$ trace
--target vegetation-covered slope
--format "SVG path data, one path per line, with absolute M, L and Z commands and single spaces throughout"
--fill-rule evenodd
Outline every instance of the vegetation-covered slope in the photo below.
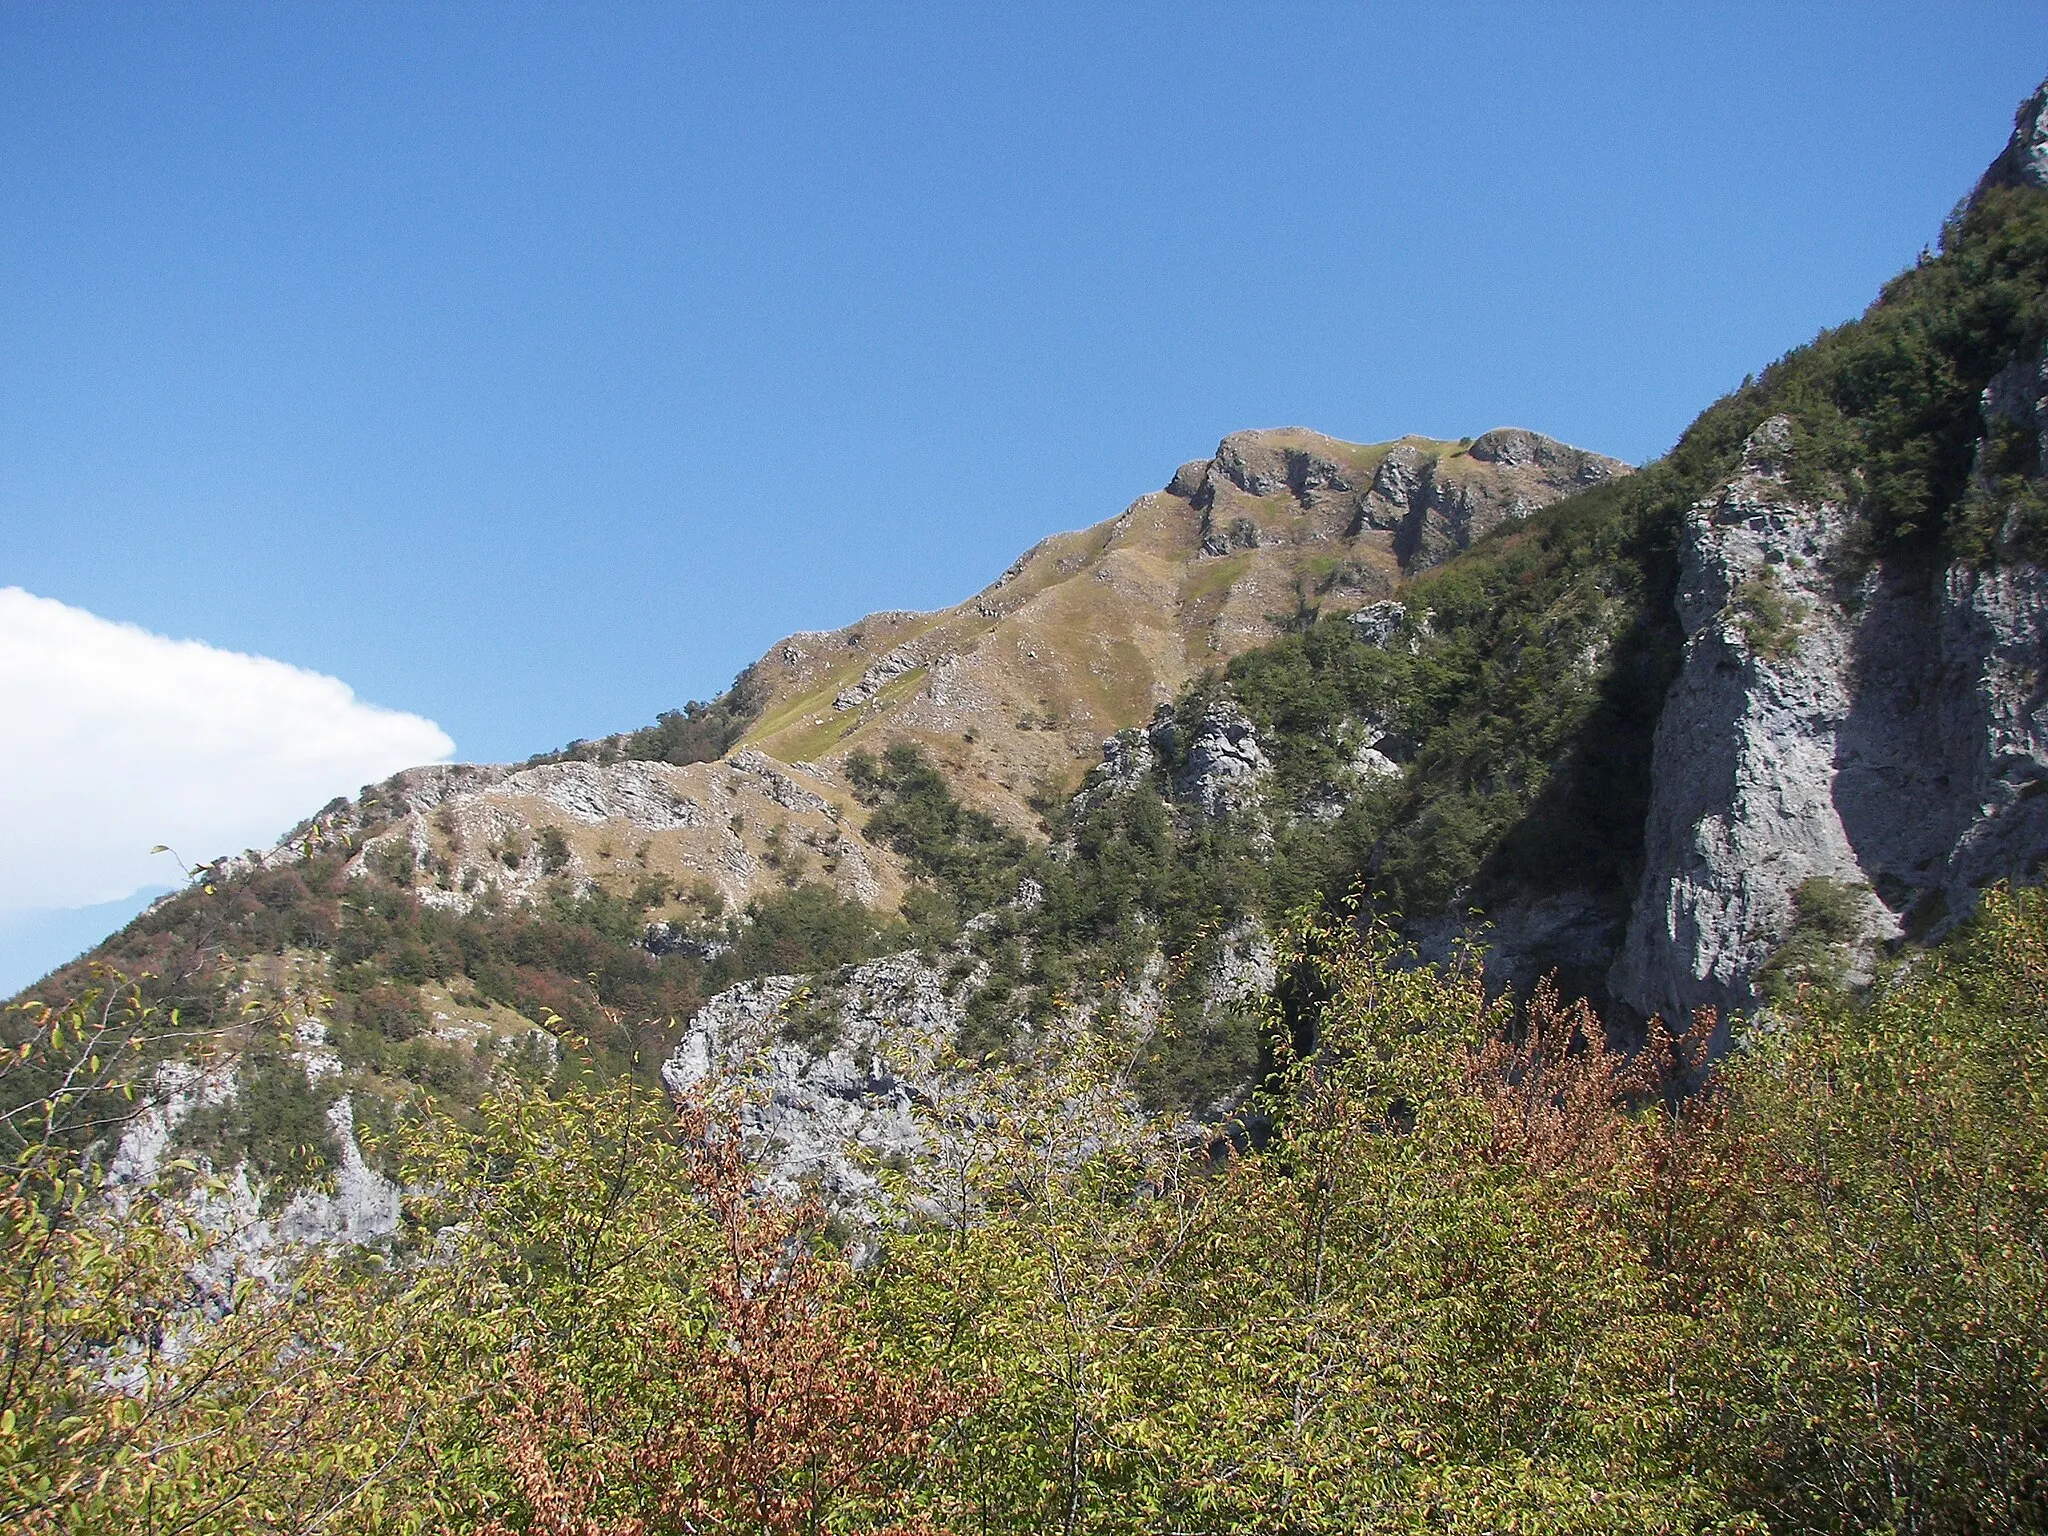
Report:
M 1814 991 L 1795 996 L 1776 1031 L 1678 1101 L 1651 1095 L 1664 1057 L 1612 1053 L 1592 1015 L 1540 993 L 1519 1020 L 1468 971 L 1397 962 L 1380 931 L 1307 925 L 1282 961 L 1314 991 L 1315 1057 L 1291 1060 L 1277 1032 L 1269 1143 L 1257 1156 L 1189 1146 L 1129 1118 L 1112 1088 L 1123 1037 L 1061 1079 L 968 1073 L 928 1109 L 941 1151 L 896 1184 L 925 1213 L 854 1264 L 824 1212 L 754 1190 L 730 1098 L 673 1109 L 642 1087 L 507 1087 L 465 1124 L 430 1121 L 409 1141 L 410 1231 L 435 1237 L 431 1262 L 352 1266 L 345 1251 L 307 1255 L 289 1285 L 238 1289 L 232 1309 L 158 1350 L 167 1305 L 218 1262 L 221 1242 L 145 1191 L 108 1222 L 79 1205 L 78 1095 L 31 1096 L 0 1124 L 0 1519 L 19 1531 L 658 1533 L 717 1531 L 1971 1531 L 2048 1529 L 2048 1269 L 2040 1239 L 2048 1213 L 2048 916 L 2037 896 L 1996 896 L 1965 937 L 1862 1004 Z M 40 1018 L 0 1070 L 88 1089 L 148 1016 L 94 1000 Z
M 870 699 L 831 716 L 861 726 L 834 748 L 853 754 L 845 786 L 886 809 L 860 844 L 928 885 L 906 908 L 911 936 L 934 943 L 1031 874 L 1045 899 L 978 938 L 1000 961 L 975 1045 L 993 1047 L 1084 979 L 1130 973 L 1157 944 L 1192 989 L 1223 936 L 1246 915 L 1272 922 L 1304 899 L 1333 903 L 1363 882 L 1379 909 L 1413 919 L 1564 894 L 1581 917 L 1533 966 L 1564 965 L 1567 983 L 1593 994 L 1637 873 L 1653 731 L 1680 642 L 1671 600 L 1681 515 L 1731 471 L 1757 423 L 1780 413 L 1792 421 L 1794 475 L 1815 477 L 1859 510 L 1868 558 L 2014 558 L 2028 550 L 2038 481 L 2016 471 L 2041 449 L 2006 429 L 1975 476 L 1980 396 L 1994 374 L 2048 335 L 2048 198 L 2030 187 L 1990 186 L 1945 230 L 1943 250 L 1894 283 L 1866 316 L 1795 352 L 1704 414 L 1666 459 L 1483 534 L 1466 553 L 1410 578 L 1378 627 L 1350 622 L 1356 603 L 1289 622 L 1292 632 L 1232 657 L 1183 690 L 1154 768 L 1126 793 L 1040 800 L 1060 856 L 1036 855 L 978 815 L 963 823 L 977 781 L 955 757 L 960 735 L 877 778 L 861 741 L 930 742 L 911 709 L 876 704 L 917 669 L 885 680 Z M 845 901 L 798 889 L 829 870 L 831 847 L 780 846 L 766 816 L 744 844 L 772 893 L 762 911 L 807 908 L 780 937 L 707 958 L 737 913 L 716 891 L 637 866 L 623 847 L 608 872 L 589 849 L 551 878 L 546 848 L 523 849 L 539 904 L 438 909 L 425 873 L 385 860 L 344 882 L 338 862 L 234 875 L 142 917 L 99 958 L 150 973 L 191 1013 L 262 984 L 258 956 L 306 955 L 335 996 L 338 1036 L 367 1072 L 410 1062 L 414 1078 L 481 1082 L 435 1053 L 501 1049 L 522 1020 L 588 1028 L 601 1002 L 635 1017 L 684 1018 L 710 988 L 764 968 L 809 969 L 870 953 L 887 928 L 881 917 L 826 921 Z M 1053 591 L 1113 589 L 1096 577 L 1144 560 L 1144 537 L 1200 542 L 1196 492 L 1213 483 L 1212 508 L 1250 494 L 1217 467 L 1225 454 L 1105 529 L 1052 541 L 989 595 L 945 623 L 1022 624 Z M 1177 746 L 1223 693 L 1247 716 L 1273 769 L 1257 810 L 1192 816 L 1173 793 Z M 657 728 L 631 751 L 685 756 L 729 737 L 753 705 L 755 739 L 785 745 L 807 699 L 861 685 L 852 659 L 809 677 L 810 694 L 791 694 L 799 663 L 763 663 L 733 698 Z M 1190 1100 L 1244 1073 L 1252 1046 L 1243 1025 L 1206 1020 L 1168 1060 L 1159 1092 Z M 1293 519 L 1334 521 L 1320 490 L 1286 491 Z M 1362 779 L 1351 764 L 1369 735 L 1398 773 Z M 398 1048 L 387 1052 L 349 1021 L 365 1005 Z M 674 947 L 657 957 L 641 943 L 647 919 L 661 918 Z M 1242 441 L 1229 469 L 1256 487 Z M 844 836 L 864 817 L 848 796 Z M 462 1030 L 471 1044 L 421 1038 Z

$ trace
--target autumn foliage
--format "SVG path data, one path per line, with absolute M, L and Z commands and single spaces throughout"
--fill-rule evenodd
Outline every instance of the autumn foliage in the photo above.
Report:
M 472 1118 L 423 1124 L 410 1151 L 412 1237 L 387 1266 L 315 1255 L 286 1283 L 247 1284 L 195 1313 L 191 1278 L 210 1238 L 167 1198 L 100 1220 L 83 1142 L 16 1138 L 0 1427 L 0 1519 L 36 1531 L 474 1532 L 596 1536 L 708 1532 L 1996 1531 L 2048 1526 L 2048 901 L 1995 892 L 1962 940 L 1909 964 L 1863 999 L 1807 990 L 1713 1066 L 1701 1058 L 1715 1021 L 1626 1041 L 1552 988 L 1501 998 L 1472 964 L 1418 965 L 1378 929 L 1306 919 L 1284 938 L 1310 1016 L 1271 1020 L 1271 1081 L 1214 1140 L 1136 1113 L 1126 1075 L 1143 1042 L 1104 1010 L 1065 1034 L 1059 1073 L 984 1065 L 942 1083 L 929 1106 L 928 1156 L 890 1186 L 901 1219 L 852 1241 L 813 1199 L 778 1197 L 753 1164 L 744 1101 L 722 1091 L 682 1109 L 640 1085 L 509 1091 Z M 81 1047 L 83 1018 L 39 1018 L 17 1061 L 53 1067 Z
M 511 1412 L 497 1439 L 535 1530 L 551 1536 L 653 1536 L 657 1533 L 760 1532 L 774 1536 L 848 1526 L 908 1536 L 929 1526 L 892 1518 L 897 1493 L 927 1476 L 939 1431 L 957 1418 L 968 1398 L 929 1369 L 892 1367 L 881 1358 L 855 1309 L 832 1294 L 835 1275 L 810 1247 L 824 1216 L 816 1201 L 791 1204 L 759 1196 L 735 1126 L 695 1103 L 682 1110 L 678 1126 L 691 1186 L 713 1230 L 702 1307 L 693 1315 L 656 1317 L 648 1330 L 653 1347 L 631 1390 L 595 1400 L 578 1380 L 547 1372 L 526 1354 L 514 1361 Z M 507 1534 L 514 1528 L 494 1519 L 483 1530 Z

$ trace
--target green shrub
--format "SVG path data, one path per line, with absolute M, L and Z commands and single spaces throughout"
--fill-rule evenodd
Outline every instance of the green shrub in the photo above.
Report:
M 267 1183 L 266 1205 L 274 1206 L 293 1192 L 326 1176 L 338 1160 L 326 1112 L 336 1092 L 310 1086 L 303 1065 L 275 1043 L 258 1040 L 245 1049 L 238 1064 L 233 1096 L 222 1104 L 195 1109 L 180 1129 L 180 1144 L 224 1174 L 239 1165 L 247 1168 L 253 1181 Z
M 784 892 L 758 898 L 747 906 L 746 922 L 735 932 L 730 947 L 710 965 L 706 984 L 718 989 L 749 977 L 774 974 L 809 974 L 872 958 L 901 936 L 901 930 L 887 925 L 865 906 L 817 883 L 804 883 Z
M 346 1012 L 350 1023 L 392 1042 L 405 1042 L 424 1032 L 428 1024 L 427 1012 L 415 990 L 380 984 L 371 986 L 349 999 Z
M 1840 987 L 1850 959 L 1849 946 L 1860 936 L 1870 900 L 1869 887 L 1816 876 L 1803 880 L 1793 893 L 1793 919 L 1790 932 L 1759 972 L 1756 987 L 1764 997 L 1780 1004 L 1788 1000 L 1802 983 L 1828 989 Z
M 814 1057 L 824 1057 L 838 1041 L 841 1021 L 839 999 L 830 992 L 803 988 L 786 1000 L 779 1011 L 778 1037 L 798 1046 Z
M 1732 604 L 1737 614 L 1739 627 L 1752 651 L 1768 660 L 1783 661 L 1794 653 L 1806 611 L 1804 605 L 1784 591 L 1768 568 L 1764 572 L 1740 582 L 1732 595 Z

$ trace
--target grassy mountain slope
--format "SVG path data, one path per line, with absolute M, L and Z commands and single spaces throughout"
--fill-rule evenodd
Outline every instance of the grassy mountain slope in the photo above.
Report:
M 1500 519 L 1525 514 L 1584 484 L 1624 474 L 1627 466 L 1510 429 L 1455 443 L 1413 438 L 1375 445 L 1349 444 L 1298 428 L 1237 434 L 1111 521 L 1044 540 L 987 589 L 955 608 L 932 614 L 878 614 L 838 632 L 794 635 L 774 648 L 746 674 L 761 707 L 742 740 L 785 762 L 832 764 L 900 738 L 917 741 L 943 766 L 968 801 L 1021 828 L 1036 825 L 1035 810 L 1079 780 L 1106 734 L 1140 722 L 1203 672 L 1320 614 L 1349 611 L 1392 592 L 1406 565 L 1424 567 Z

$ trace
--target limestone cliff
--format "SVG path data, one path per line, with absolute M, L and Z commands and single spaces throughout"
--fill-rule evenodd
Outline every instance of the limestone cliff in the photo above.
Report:
M 1686 518 L 1679 605 L 1687 636 L 1684 665 L 1658 728 L 1643 883 L 1611 984 L 1615 995 L 1641 1012 L 1684 1018 L 1697 1008 L 1750 1011 L 1758 1005 L 1757 975 L 1796 927 L 1795 896 L 1808 881 L 1826 880 L 1851 892 L 1862 946 L 1901 936 L 1936 937 L 1995 879 L 2031 877 L 2048 847 L 2048 726 L 2048 573 L 2026 562 L 1989 570 L 1883 561 L 1858 572 L 1844 552 L 1855 521 L 1843 504 L 1801 500 L 1781 472 L 1788 423 L 1774 417 L 1750 439 L 1740 474 Z
M 1964 503 L 1991 508 L 1998 531 L 1982 555 L 1964 562 L 1926 550 L 1871 554 L 1855 483 L 1831 498 L 1796 491 L 1788 471 L 1794 424 L 1775 416 L 1750 435 L 1737 474 L 1684 518 L 1678 607 L 1686 635 L 1683 665 L 1657 729 L 1642 885 L 1610 983 L 1616 997 L 1643 1014 L 1754 1010 L 1764 967 L 1802 925 L 1801 891 L 1835 890 L 1836 921 L 1853 961 L 1868 959 L 1882 941 L 1940 936 L 1993 880 L 2035 878 L 2048 845 L 2048 577 L 2015 533 L 2025 501 L 2039 501 L 2048 467 L 2048 354 L 2037 339 L 1999 367 L 1980 395 L 1981 428 Z M 2048 84 L 2020 108 L 2011 140 L 1978 187 L 2048 191 Z

